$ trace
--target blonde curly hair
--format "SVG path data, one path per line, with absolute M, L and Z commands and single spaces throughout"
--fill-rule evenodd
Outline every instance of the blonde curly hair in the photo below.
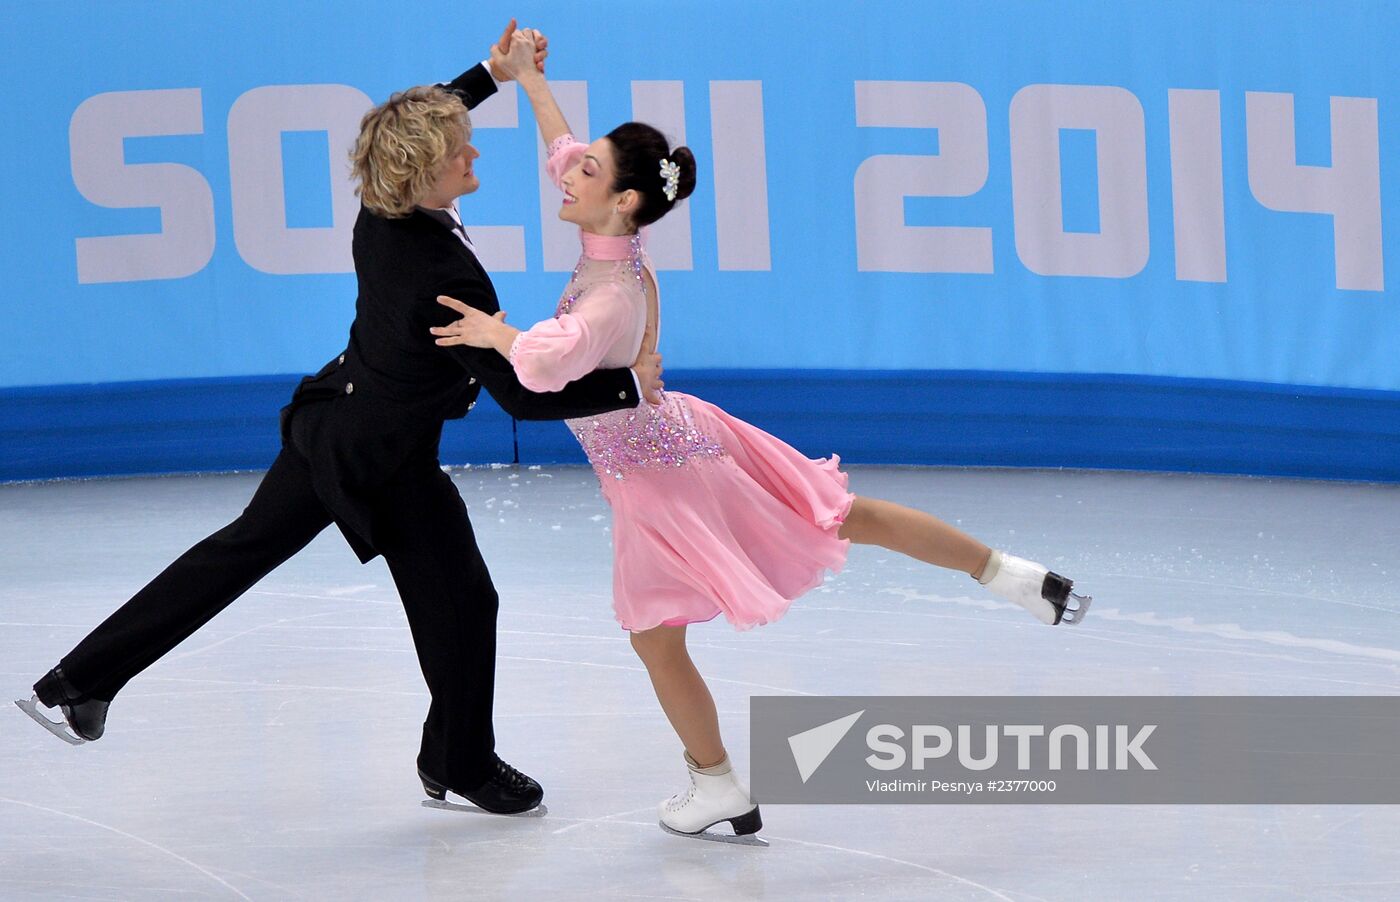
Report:
M 466 108 L 457 96 L 438 86 L 419 86 L 392 95 L 389 100 L 366 113 L 361 122 L 360 132 L 350 157 L 357 195 L 372 212 L 388 218 L 404 218 L 428 195 L 446 159 L 471 138 L 471 124 Z

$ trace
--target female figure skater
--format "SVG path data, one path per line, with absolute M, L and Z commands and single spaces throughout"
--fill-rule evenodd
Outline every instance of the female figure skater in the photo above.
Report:
M 760 813 L 731 766 L 722 741 L 714 701 L 685 649 L 686 625 L 724 616 L 739 630 L 770 622 L 782 615 L 794 599 L 822 582 L 825 570 L 840 571 L 851 542 L 883 546 L 931 564 L 968 573 L 996 594 L 1018 603 L 1046 624 L 1079 623 L 1090 599 L 1070 593 L 1072 582 L 1035 563 L 995 550 L 924 512 L 850 493 L 837 457 L 814 462 L 772 436 L 695 397 L 667 391 L 661 404 L 567 421 L 587 453 L 614 514 L 614 610 L 648 672 L 661 705 L 684 746 L 692 785 L 659 805 L 660 825 L 673 832 L 696 834 L 727 820 L 739 836 L 761 829 Z M 657 221 L 695 188 L 695 159 L 687 147 L 672 148 L 652 126 L 628 122 L 587 146 L 574 140 L 542 74 L 533 65 L 532 33 L 518 32 L 506 54 L 493 50 L 493 63 L 518 81 L 529 97 L 548 153 L 547 171 L 565 194 L 559 217 L 580 226 L 583 252 L 553 317 L 523 332 L 449 297 L 438 300 L 463 315 L 455 324 L 432 328 L 439 344 L 492 348 L 509 359 L 521 383 L 534 391 L 554 391 L 600 367 L 625 366 L 658 340 L 658 285 L 637 229 Z

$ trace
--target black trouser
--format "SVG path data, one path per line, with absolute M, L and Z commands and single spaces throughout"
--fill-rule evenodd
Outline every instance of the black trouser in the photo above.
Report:
M 474 789 L 487 775 L 494 749 L 492 725 L 497 597 L 459 493 L 435 460 L 425 457 L 386 485 L 372 507 L 377 549 L 385 557 L 405 608 L 418 656 L 432 699 L 424 729 L 418 765 L 432 777 L 455 788 Z M 305 457 L 284 446 L 240 517 L 191 548 L 79 643 L 60 663 L 71 685 L 86 697 L 110 700 L 132 678 L 187 638 L 272 570 L 296 553 L 333 521 L 314 491 Z

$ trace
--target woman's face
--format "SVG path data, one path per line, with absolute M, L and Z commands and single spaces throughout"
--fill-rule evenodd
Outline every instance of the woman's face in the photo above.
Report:
M 613 150 L 607 138 L 600 138 L 589 145 L 579 163 L 565 173 L 561 181 L 565 192 L 559 218 L 576 224 L 588 231 L 601 234 L 616 234 L 618 228 L 625 225 L 624 218 L 616 211 L 623 194 L 611 191 L 614 180 Z

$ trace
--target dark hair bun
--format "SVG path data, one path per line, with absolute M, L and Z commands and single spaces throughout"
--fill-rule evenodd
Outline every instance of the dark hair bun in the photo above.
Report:
M 676 197 L 677 202 L 690 196 L 696 187 L 696 163 L 694 155 L 687 146 L 680 146 L 670 150 L 669 159 L 679 167 L 679 174 L 678 191 Z
M 615 176 L 613 190 L 619 192 L 631 189 L 637 191 L 643 200 L 632 217 L 638 227 L 654 223 L 671 210 L 677 202 L 691 195 L 696 186 L 697 172 L 695 157 L 688 147 L 682 146 L 670 149 L 668 141 L 660 131 L 646 123 L 630 122 L 616 127 L 606 136 L 613 148 Z M 665 194 L 665 180 L 659 172 L 663 158 L 673 163 L 679 168 L 676 197 L 669 201 Z

